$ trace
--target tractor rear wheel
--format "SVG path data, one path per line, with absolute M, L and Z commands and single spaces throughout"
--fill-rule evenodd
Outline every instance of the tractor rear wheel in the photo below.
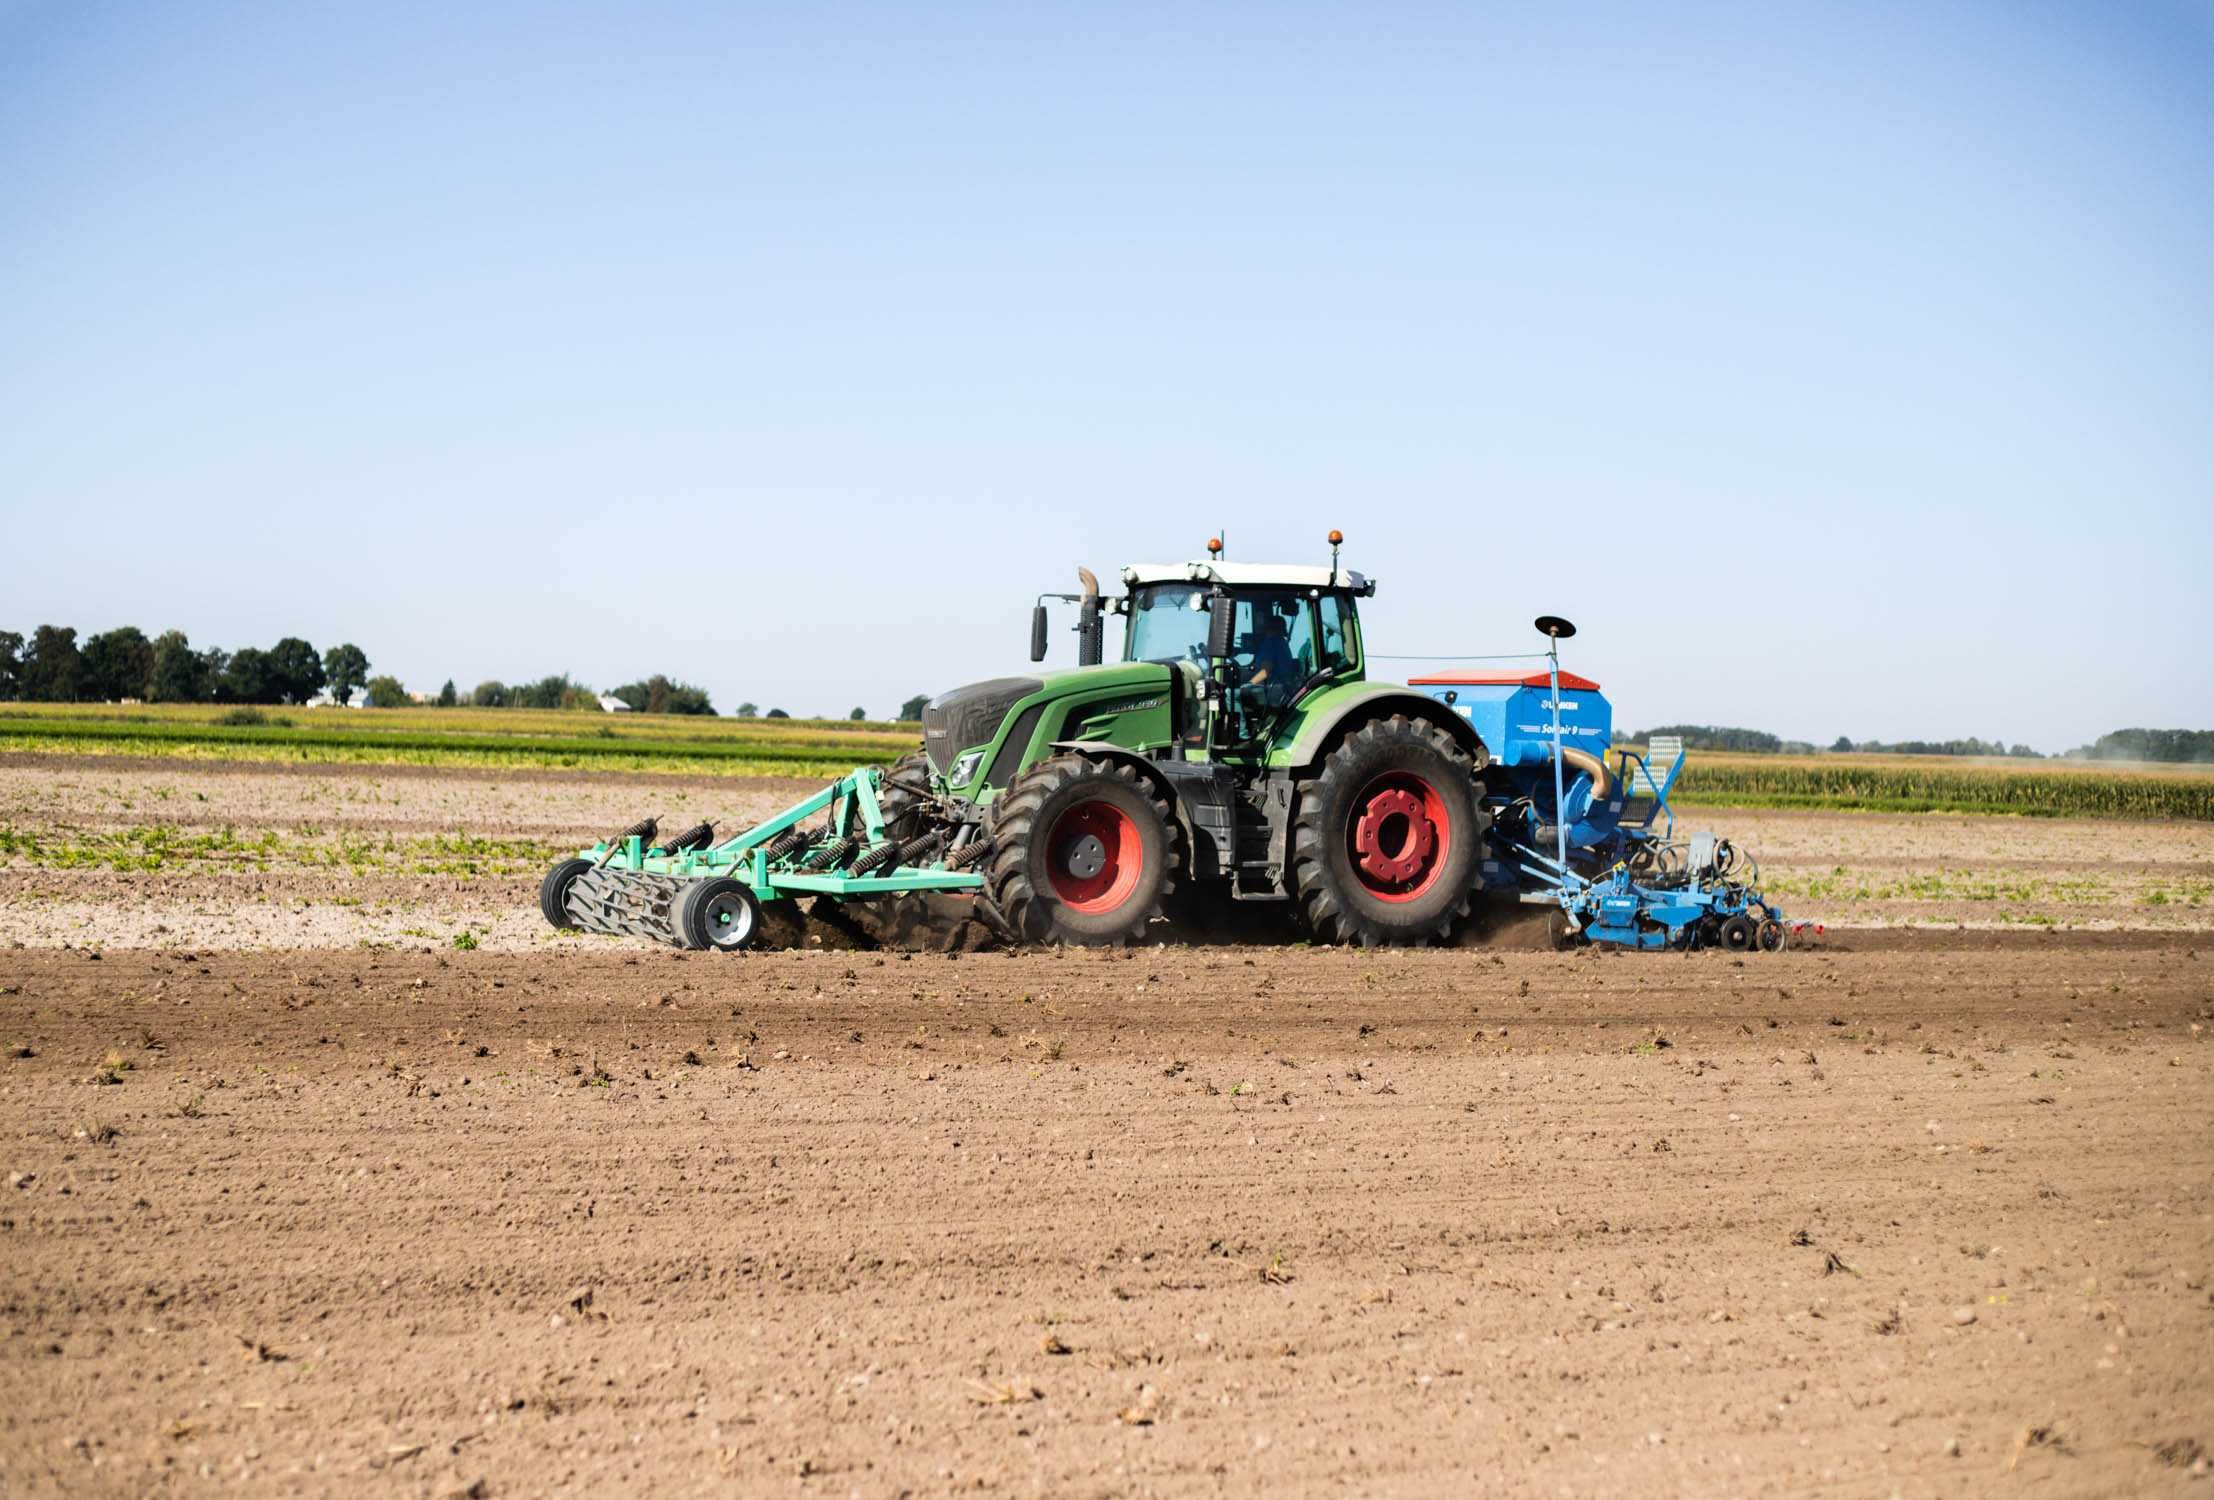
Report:
M 1292 886 L 1304 920 L 1321 941 L 1367 945 L 1419 945 L 1447 939 L 1471 908 L 1486 821 L 1473 763 L 1448 732 L 1425 719 L 1395 715 L 1359 727 L 1323 760 L 1318 773 L 1300 784 L 1292 838 Z
M 568 892 L 578 876 L 594 868 L 593 860 L 572 858 L 554 866 L 543 879 L 541 887 L 541 910 L 547 921 L 557 929 L 571 929 L 577 926 L 567 907 Z
M 994 806 L 991 833 L 995 849 L 987 874 L 988 897 L 1010 930 L 1024 942 L 1116 946 L 1141 934 L 1171 888 L 1175 849 L 1168 808 L 1130 765 L 1066 753 L 1040 762 L 1018 777 Z

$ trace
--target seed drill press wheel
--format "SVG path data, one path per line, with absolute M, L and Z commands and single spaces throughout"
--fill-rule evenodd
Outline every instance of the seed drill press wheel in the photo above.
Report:
M 1730 917 L 1722 923 L 1719 934 L 1720 945 L 1728 952 L 1743 953 L 1754 949 L 1757 939 L 1757 928 L 1751 919 L 1741 913 Z

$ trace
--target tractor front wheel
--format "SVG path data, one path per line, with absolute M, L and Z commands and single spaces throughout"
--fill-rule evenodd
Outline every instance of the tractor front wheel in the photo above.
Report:
M 1421 944 L 1447 939 L 1470 909 L 1486 821 L 1472 761 L 1445 730 L 1424 719 L 1394 715 L 1359 727 L 1322 761 L 1318 774 L 1300 784 L 1292 841 L 1293 886 L 1303 917 L 1320 941 L 1368 946 Z
M 903 756 L 884 772 L 879 783 L 878 801 L 888 840 L 905 842 L 927 831 L 932 800 L 931 767 L 924 751 L 918 749 Z
M 1025 942 L 1115 946 L 1141 934 L 1170 889 L 1175 850 L 1168 808 L 1131 766 L 1067 753 L 1039 763 L 1019 776 L 994 806 L 991 836 L 995 845 L 986 883 L 991 902 L 1012 932 Z

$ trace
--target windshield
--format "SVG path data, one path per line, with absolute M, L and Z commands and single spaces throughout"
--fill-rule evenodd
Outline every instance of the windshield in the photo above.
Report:
M 1345 666 L 1344 619 L 1335 595 L 1324 600 L 1320 664 L 1315 636 L 1316 615 L 1309 596 L 1297 590 L 1240 590 L 1235 593 L 1230 664 L 1234 680 L 1275 706 L 1287 702 L 1320 665 Z M 1212 588 L 1196 583 L 1148 585 L 1135 593 L 1128 630 L 1126 660 L 1205 665 Z
M 1128 624 L 1127 660 L 1167 663 L 1205 661 L 1209 616 L 1209 588 L 1196 584 L 1164 584 L 1138 589 Z

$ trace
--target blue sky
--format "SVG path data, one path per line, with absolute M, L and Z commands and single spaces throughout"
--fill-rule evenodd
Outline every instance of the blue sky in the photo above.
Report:
M 1030 595 L 1072 586 L 1072 566 L 1191 555 L 1220 526 L 1240 558 L 1318 561 L 1330 526 L 1383 588 L 1367 613 L 1372 650 L 1516 651 L 1541 610 L 1578 620 L 1572 663 L 1605 681 L 1623 722 L 1727 721 L 1809 738 L 2000 736 L 2058 750 L 2124 724 L 2214 724 L 2214 9 L 2204 4 L 1589 7 L 149 5 L 0 2 L 0 625 L 181 626 L 201 645 L 352 639 L 413 687 L 568 671 L 602 686 L 658 670 L 794 713 L 872 709 L 1020 664 Z

